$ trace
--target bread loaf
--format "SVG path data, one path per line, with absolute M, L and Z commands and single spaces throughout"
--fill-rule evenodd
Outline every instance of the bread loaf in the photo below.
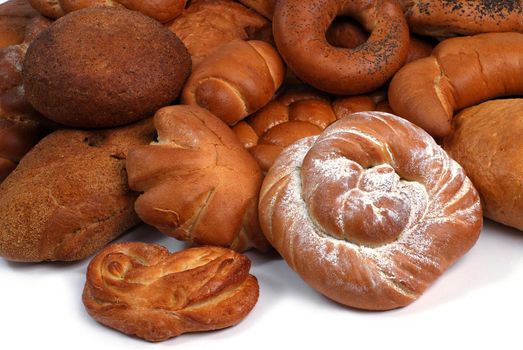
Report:
M 71 12 L 82 9 L 92 7 L 107 7 L 126 8 L 130 10 L 139 11 L 147 16 L 151 17 L 160 22 L 167 22 L 175 18 L 182 13 L 187 0 L 29 0 L 34 8 L 44 15 L 55 19 L 63 16 Z
M 149 145 L 132 149 L 127 160 L 127 167 L 130 188 L 143 193 L 138 199 L 135 206 L 137 212 L 142 220 L 170 236 L 197 244 L 221 246 L 241 251 L 254 247 L 264 251 L 268 246 L 259 228 L 257 213 L 258 194 L 261 183 L 261 172 L 256 162 L 237 140 L 233 132 L 219 119 L 206 110 L 196 106 L 186 106 L 180 105 L 162 108 L 156 113 L 154 120 L 159 139 Z
M 270 20 L 272 20 L 274 9 L 276 4 L 276 0 L 239 0 L 239 2 L 261 14 Z
M 145 144 L 155 132 L 150 119 L 140 123 L 122 128 L 97 131 L 60 130 L 49 135 L 37 144 L 21 161 L 19 165 L 0 185 L 0 256 L 10 260 L 32 262 L 61 260 L 66 261 L 79 260 L 91 255 L 110 241 L 138 223 L 139 219 L 134 211 L 133 206 L 137 195 L 128 189 L 125 162 L 128 146 Z
M 404 9 L 411 31 L 419 34 L 437 37 L 444 37 L 492 32 L 523 32 L 523 4 L 521 0 L 511 0 L 505 1 L 493 0 L 455 1 L 427 0 L 400 0 Z
M 172 31 L 180 38 L 187 48 L 192 58 L 193 69 L 197 68 L 204 58 L 225 44 L 237 39 L 246 40 L 263 40 L 271 36 L 271 25 L 269 21 L 254 12 L 249 10 L 240 4 L 231 1 L 219 0 L 196 0 L 191 2 L 190 6 L 176 19 L 168 24 L 170 30 Z
M 502 96 L 519 95 L 523 94 L 523 60 L 521 59 L 523 50 L 523 33 L 488 33 L 469 37 L 453 38 L 443 41 L 435 48 L 430 56 L 407 64 L 392 79 L 388 92 L 390 106 L 396 114 L 420 126 L 436 138 L 448 135 L 451 130 L 451 122 L 454 112 L 492 98 Z
M 108 127 L 128 124 L 153 115 L 156 110 L 176 99 L 190 71 L 191 63 L 187 50 L 175 35 L 157 22 L 137 12 L 112 8 L 90 8 L 77 11 L 59 19 L 33 41 L 28 49 L 23 68 L 23 78 L 26 96 L 34 108 L 50 119 L 68 126 L 90 128 Z
M 235 325 L 245 318 L 257 302 L 259 290 L 256 278 L 249 274 L 250 262 L 248 258 L 228 249 L 215 247 L 205 247 L 193 248 L 170 254 L 168 250 L 162 246 L 137 242 L 112 244 L 99 253 L 89 264 L 83 296 L 83 302 L 89 314 L 100 323 L 130 335 L 134 335 L 149 341 L 161 341 L 184 333 L 214 330 Z
M 385 310 L 407 305 L 419 297 L 444 271 L 473 246 L 478 238 L 482 223 L 481 208 L 478 195 L 461 167 L 448 156 L 423 130 L 396 116 L 378 112 L 361 112 L 339 120 L 330 126 L 319 136 L 305 138 L 290 146 L 280 155 L 264 180 L 260 195 L 260 222 L 266 237 L 291 267 L 311 286 L 328 297 L 342 304 L 362 309 Z
M 523 99 L 508 99 L 491 101 L 462 110 L 453 120 L 451 134 L 443 140 L 444 148 L 452 158 L 462 165 L 481 197 L 485 216 L 490 219 L 518 229 L 523 231 L 523 191 L 521 185 L 521 180 L 523 176 L 523 141 L 521 137 L 523 130 Z
M 285 67 L 276 50 L 270 45 L 262 41 L 249 41 L 235 40 L 221 47 L 206 58 L 191 74 L 183 90 L 181 98 L 182 104 L 195 105 L 205 108 L 228 124 L 233 125 L 242 119 L 255 112 L 269 102 L 284 80 Z

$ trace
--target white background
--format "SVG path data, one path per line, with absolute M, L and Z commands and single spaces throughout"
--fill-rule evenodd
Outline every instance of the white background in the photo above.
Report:
M 414 303 L 402 309 L 384 312 L 368 312 L 351 309 L 332 302 L 310 288 L 274 253 L 266 255 L 253 251 L 247 253 L 253 262 L 252 273 L 259 279 L 261 299 L 245 320 L 235 327 L 215 332 L 188 334 L 157 344 L 153 344 L 127 336 L 98 324 L 88 316 L 80 300 L 88 261 L 76 263 L 52 263 L 34 264 L 14 263 L 0 260 L 0 349 L 144 349 L 174 347 L 186 349 L 264 349 L 279 348 L 363 349 L 380 347 L 384 349 L 472 349 L 476 348 L 509 349 L 522 349 L 523 279 L 523 232 L 515 230 L 487 221 L 477 244 Z M 165 245 L 172 251 L 183 249 L 184 244 L 166 236 L 147 226 L 141 226 L 120 240 L 155 242 Z
M 81 296 L 88 262 L 31 264 L 13 263 L 0 259 L 0 350 L 29 349 L 144 349 L 176 347 L 180 349 L 267 349 L 276 348 L 365 349 L 369 348 L 396 349 L 472 349 L 476 348 L 523 349 L 523 232 L 515 230 L 487 221 L 477 244 L 472 250 L 445 274 L 417 301 L 402 309 L 384 312 L 366 312 L 347 308 L 330 301 L 310 288 L 274 253 L 265 255 L 252 251 L 247 254 L 253 262 L 252 273 L 258 278 L 260 286 L 260 299 L 251 314 L 237 326 L 221 331 L 185 335 L 157 344 L 153 344 L 127 336 L 98 324 L 88 316 L 81 302 Z M 142 225 L 120 240 L 154 242 L 165 245 L 172 251 L 182 249 L 185 245 Z

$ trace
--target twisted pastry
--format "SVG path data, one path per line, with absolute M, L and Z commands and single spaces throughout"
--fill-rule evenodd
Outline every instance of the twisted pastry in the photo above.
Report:
M 63 16 L 68 13 L 88 7 L 113 7 L 126 8 L 140 12 L 161 22 L 166 22 L 171 20 L 181 14 L 186 4 L 187 0 L 29 0 L 32 6 L 38 11 L 45 16 L 50 17 L 55 19 Z
M 245 318 L 257 302 L 259 290 L 256 278 L 249 274 L 250 262 L 248 258 L 228 249 L 215 247 L 205 247 L 193 248 L 172 254 L 165 248 L 158 245 L 142 243 L 120 243 L 110 245 L 97 255 L 89 264 L 83 296 L 83 302 L 89 314 L 100 323 L 130 335 L 135 335 L 149 341 L 161 341 L 184 333 L 219 329 L 235 325 Z
M 311 286 L 335 301 L 350 306 L 363 309 L 384 310 L 404 306 L 416 299 L 441 274 L 473 245 L 477 239 L 482 225 L 481 209 L 478 195 L 460 166 L 448 157 L 430 136 L 414 125 L 392 115 L 379 112 L 355 113 L 331 125 L 320 136 L 305 138 L 289 147 L 282 153 L 265 178 L 260 195 L 260 223 L 267 238 L 296 272 Z
M 141 219 L 169 236 L 199 244 L 222 246 L 241 251 L 254 247 L 264 251 L 268 246 L 260 230 L 257 215 L 257 203 L 261 180 L 260 170 L 256 162 L 237 140 L 233 132 L 219 119 L 206 110 L 199 107 L 179 105 L 162 108 L 155 114 L 154 121 L 158 136 L 158 142 L 131 150 L 126 162 L 130 188 L 136 191 L 145 192 L 136 200 L 135 208 Z

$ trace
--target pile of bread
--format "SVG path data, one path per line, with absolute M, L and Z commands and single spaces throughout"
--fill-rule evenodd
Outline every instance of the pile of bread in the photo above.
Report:
M 238 324 L 256 304 L 259 290 L 256 278 L 249 274 L 250 260 L 240 253 L 252 248 L 265 252 L 274 248 L 313 289 L 346 306 L 372 310 L 386 310 L 405 306 L 418 298 L 442 273 L 476 243 L 484 217 L 523 230 L 523 142 L 520 136 L 523 126 L 523 76 L 523 1 L 288 0 L 144 0 L 86 1 L 12 0 L 0 5 L 0 253 L 7 260 L 34 262 L 83 260 L 96 253 L 89 266 L 82 300 L 90 315 L 102 324 L 153 342 L 190 332 L 218 329 Z M 196 246 L 173 254 L 158 245 L 135 242 L 112 244 L 108 243 L 142 221 L 168 235 Z

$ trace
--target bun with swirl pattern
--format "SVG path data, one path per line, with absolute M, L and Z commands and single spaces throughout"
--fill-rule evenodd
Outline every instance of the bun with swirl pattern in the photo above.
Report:
M 204 247 L 192 248 L 171 254 L 162 246 L 137 242 L 113 244 L 107 247 L 92 260 L 87 271 L 87 278 L 83 294 L 83 302 L 89 314 L 98 322 L 127 334 L 136 336 L 149 341 L 161 341 L 185 333 L 220 329 L 235 325 L 245 318 L 257 302 L 259 290 L 256 278 L 249 274 L 250 260 L 246 257 L 228 249 L 215 247 Z
M 305 138 L 289 147 L 281 154 L 265 178 L 260 195 L 260 223 L 267 238 L 295 271 L 311 286 L 328 297 L 345 305 L 363 309 L 384 310 L 405 306 L 419 297 L 427 287 L 476 242 L 482 225 L 482 213 L 478 194 L 460 166 L 455 162 L 421 129 L 408 122 L 390 114 L 378 112 L 361 112 L 339 120 L 330 126 L 319 136 Z

